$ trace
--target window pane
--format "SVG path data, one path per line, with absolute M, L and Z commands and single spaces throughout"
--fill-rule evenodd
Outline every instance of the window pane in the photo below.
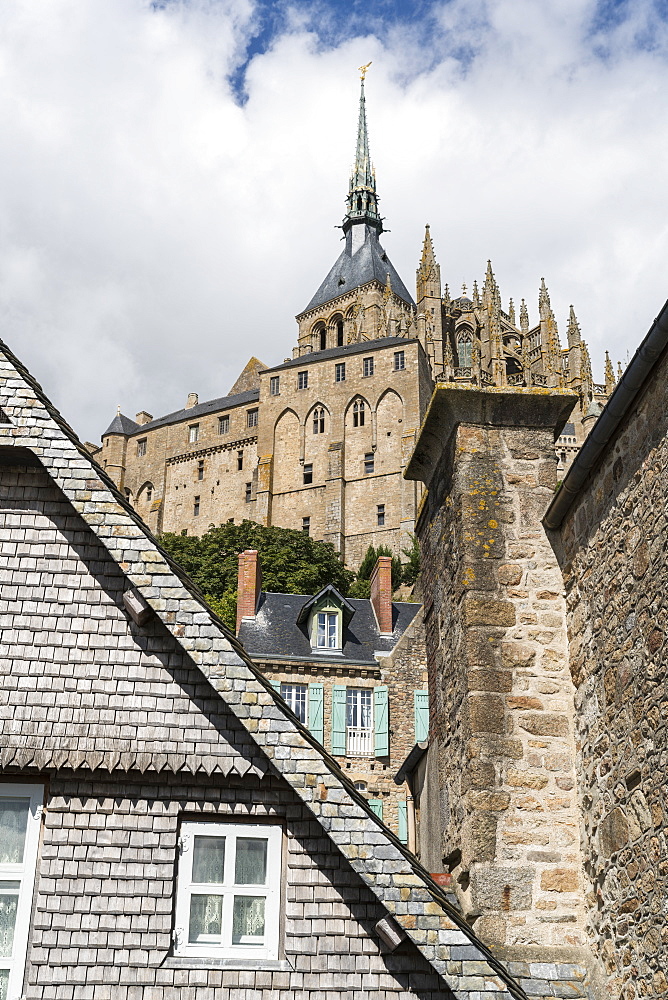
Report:
M 264 885 L 266 881 L 267 853 L 267 840 L 257 838 L 237 838 L 235 873 L 235 884 L 240 885 L 248 884 L 257 885 Z
M 326 617 L 324 613 L 318 613 L 317 632 L 317 647 L 326 647 Z
M 0 863 L 7 864 L 19 864 L 23 862 L 24 845 L 29 809 L 29 798 L 19 799 L 0 799 Z
M 222 919 L 222 896 L 216 895 L 192 895 L 190 903 L 189 943 L 209 943 L 213 939 L 219 940 L 221 935 Z
M 11 958 L 12 954 L 14 938 L 14 932 L 18 902 L 18 896 L 19 882 L 15 883 L 5 883 L 0 885 L 0 958 Z M 12 893 L 6 890 L 13 885 L 16 890 Z
M 259 944 L 263 943 L 265 928 L 265 898 L 260 896 L 235 896 L 233 914 L 233 929 L 232 938 L 233 944 Z
M 195 837 L 192 876 L 193 883 L 223 883 L 224 877 L 225 837 Z
M 337 618 L 336 614 L 327 614 L 328 640 L 328 648 L 336 648 L 337 630 Z

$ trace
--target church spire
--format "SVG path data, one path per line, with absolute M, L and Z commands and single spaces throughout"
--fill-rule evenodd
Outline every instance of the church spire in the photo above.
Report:
M 378 211 L 375 172 L 370 159 L 366 112 L 364 81 L 369 64 L 360 68 L 361 80 L 357 141 L 355 161 L 350 179 L 347 200 L 347 210 L 343 225 L 345 232 L 353 222 L 365 222 L 374 226 L 378 231 L 382 232 L 382 223 Z

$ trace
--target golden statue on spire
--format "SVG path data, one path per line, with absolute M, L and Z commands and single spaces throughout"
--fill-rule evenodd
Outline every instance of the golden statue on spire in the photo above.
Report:
M 366 74 L 369 68 L 372 64 L 372 60 L 370 62 L 360 67 L 359 66 L 360 78 L 363 83 L 364 82 Z

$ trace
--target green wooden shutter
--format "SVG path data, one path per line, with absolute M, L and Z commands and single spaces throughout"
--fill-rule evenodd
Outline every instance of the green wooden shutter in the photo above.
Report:
M 342 685 L 333 685 L 332 690 L 332 715 L 331 752 L 335 755 L 344 756 L 346 751 L 346 687 Z
M 378 799 L 369 799 L 368 804 L 373 813 L 380 819 L 383 820 L 383 804 L 382 800 Z
M 324 692 L 322 683 L 310 683 L 308 686 L 308 724 L 311 732 L 322 744 L 324 741 Z
M 398 838 L 403 843 L 407 843 L 408 839 L 407 808 L 407 801 L 398 801 Z
M 374 719 L 375 741 L 375 756 L 380 757 L 389 755 L 389 729 L 388 706 L 388 690 L 387 686 L 379 686 L 374 688 Z
M 428 739 L 429 729 L 429 704 L 428 691 L 422 690 L 414 690 L 414 697 L 415 742 L 423 742 Z

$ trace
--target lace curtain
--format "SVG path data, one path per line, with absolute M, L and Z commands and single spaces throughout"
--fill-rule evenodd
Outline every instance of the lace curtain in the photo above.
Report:
M 222 931 L 222 907 L 223 897 L 218 895 L 191 895 L 189 930 L 189 943 L 195 943 L 202 941 L 209 941 L 211 937 L 220 938 Z
M 236 847 L 235 884 L 240 885 L 264 885 L 266 881 L 267 853 L 267 840 L 258 838 L 238 838 Z
M 194 844 L 192 879 L 193 883 L 223 883 L 224 877 L 225 837 L 195 837 Z
M 0 957 L 5 958 L 11 958 L 13 945 L 18 899 L 18 890 L 19 884 L 15 883 L 17 892 L 11 894 L 4 892 L 0 893 Z M 6 885 L 1 887 L 6 888 Z
M 234 900 L 233 921 L 233 944 L 246 943 L 243 939 L 247 937 L 263 937 L 265 929 L 265 898 L 254 896 L 235 896 Z
M 0 863 L 7 864 L 20 864 L 23 860 L 24 845 L 29 809 L 29 799 L 0 799 Z

